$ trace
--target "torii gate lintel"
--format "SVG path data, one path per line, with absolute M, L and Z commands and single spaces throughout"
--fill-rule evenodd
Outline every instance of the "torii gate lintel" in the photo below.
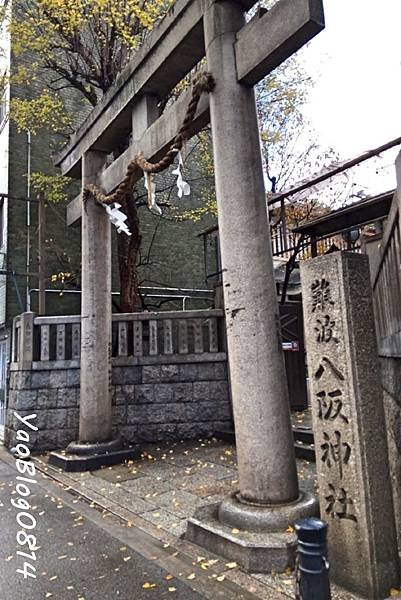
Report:
M 198 0 L 177 0 L 177 7 L 173 15 L 166 18 L 166 24 L 157 28 L 133 61 L 125 69 L 113 87 L 72 137 L 71 141 L 55 158 L 55 164 L 59 166 L 64 175 L 81 178 L 81 160 L 84 153 L 90 149 L 110 153 L 124 134 L 128 135 L 132 130 L 132 115 L 140 98 L 147 94 L 159 96 L 174 88 L 177 82 L 177 63 L 181 64 L 180 77 L 186 74 L 182 64 L 186 64 L 189 70 L 205 56 L 203 13 Z M 254 85 L 268 74 L 309 41 L 324 28 L 324 20 L 322 0 L 279 0 L 269 12 L 260 11 L 237 32 L 235 42 L 236 77 L 239 84 Z M 190 93 L 188 92 L 162 114 L 140 140 L 135 136 L 136 143 L 106 170 L 103 177 L 104 191 L 109 194 L 120 182 L 122 164 L 127 164 L 139 147 L 150 161 L 171 143 L 176 131 L 166 126 L 166 122 L 179 123 L 185 112 Z M 206 96 L 199 107 L 192 136 L 199 132 L 209 120 L 209 104 Z M 250 7 L 256 2 L 251 0 L 229 0 L 234 4 Z M 209 6 L 222 0 L 206 0 L 205 5 Z M 177 28 L 183 29 L 183 33 L 177 34 Z M 199 44 L 200 30 L 202 39 Z M 158 129 L 161 133 L 155 134 Z

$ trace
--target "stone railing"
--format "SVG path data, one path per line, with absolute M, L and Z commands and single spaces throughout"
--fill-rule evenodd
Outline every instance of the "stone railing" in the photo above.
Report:
M 224 360 L 226 351 L 223 323 L 224 315 L 223 310 L 199 310 L 195 311 L 124 314 L 113 314 L 112 341 L 112 366 L 189 362 L 216 361 Z M 27 312 L 15 318 L 13 326 L 11 365 L 12 370 L 53 369 L 78 367 L 80 362 L 81 342 L 81 316 L 38 317 L 33 313 Z
M 215 435 L 219 432 L 232 429 L 232 414 L 228 381 L 224 331 L 224 313 L 220 310 L 168 312 L 114 315 L 112 327 L 112 366 L 111 389 L 114 433 L 131 443 L 152 443 L 167 440 L 193 439 Z M 64 447 L 78 438 L 80 391 L 81 320 L 79 316 L 57 317 L 40 317 L 25 312 L 14 320 L 11 372 L 9 382 L 7 421 L 5 432 L 5 442 L 8 448 L 15 445 L 19 423 L 13 411 L 30 411 L 36 413 L 38 430 L 33 443 L 35 452 Z

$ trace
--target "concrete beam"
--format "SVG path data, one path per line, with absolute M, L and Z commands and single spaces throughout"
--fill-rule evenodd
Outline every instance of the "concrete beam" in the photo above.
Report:
M 148 128 L 140 140 L 134 143 L 115 161 L 104 171 L 101 177 L 101 185 L 105 193 L 110 193 L 116 188 L 125 176 L 128 164 L 137 153 L 141 150 L 148 159 L 154 162 L 158 161 L 163 155 L 173 141 L 183 121 L 189 102 L 192 90 L 188 90 L 177 102 L 167 109 L 165 113 Z M 189 137 L 191 137 L 200 131 L 209 121 L 209 99 L 207 95 L 203 95 L 198 105 L 198 109 L 189 131 Z
M 133 59 L 116 80 L 115 84 L 94 109 L 84 123 L 73 135 L 70 142 L 54 159 L 55 164 L 60 167 L 63 174 L 78 178 L 82 175 L 80 163 L 83 153 L 90 149 L 105 152 L 111 152 L 122 138 L 130 133 L 132 115 L 131 104 L 134 97 L 138 98 L 143 92 L 163 97 L 201 60 L 205 53 L 202 22 L 203 10 L 203 2 L 192 0 L 178 0 L 160 24 L 152 33 Z
M 110 152 L 122 138 L 128 135 L 132 127 L 132 111 L 146 92 L 154 96 L 161 95 L 173 87 L 204 54 L 204 42 L 202 16 L 206 6 L 214 4 L 215 0 L 194 3 L 193 0 L 179 0 L 174 8 L 155 31 L 100 104 L 92 112 L 81 128 L 75 133 L 70 144 L 57 157 L 56 164 L 60 166 L 63 174 L 79 178 L 81 174 L 80 164 L 83 153 L 90 149 L 99 151 Z M 238 81 L 250 85 L 256 83 L 320 31 L 324 26 L 322 0 L 281 0 L 267 13 L 260 12 L 238 32 L 235 46 Z M 114 162 L 103 175 L 102 182 L 106 194 L 114 190 L 124 176 L 128 163 L 140 149 L 149 160 L 158 160 L 174 138 L 184 116 L 189 100 L 189 92 L 170 108 L 147 130 L 142 139 L 134 142 L 127 151 Z M 197 133 L 209 120 L 209 99 L 203 96 L 190 135 Z M 77 200 L 69 206 L 68 221 L 72 225 L 80 216 Z M 254 4 L 253 0 L 237 0 L 245 10 Z
M 141 149 L 149 160 L 156 161 L 161 158 L 174 139 L 183 120 L 190 100 L 191 90 L 189 90 L 171 106 L 148 128 L 140 140 L 134 141 L 126 151 L 103 172 L 100 178 L 102 190 L 106 193 L 113 192 L 125 176 L 128 164 Z M 209 96 L 202 95 L 195 117 L 189 132 L 189 137 L 193 136 L 209 123 Z M 82 201 L 80 195 L 71 201 L 67 207 L 67 226 L 75 225 L 81 219 Z
M 324 27 L 324 16 L 322 0 L 280 0 L 266 14 L 260 14 L 259 18 L 255 18 L 242 29 L 237 35 L 237 41 L 235 45 L 238 81 L 248 85 L 254 85 L 267 75 L 321 31 Z
M 80 194 L 74 198 L 67 206 L 66 214 L 67 226 L 76 225 L 81 218 L 82 204 L 82 195 Z
M 82 125 L 71 137 L 69 144 L 54 157 L 54 163 L 61 168 L 62 173 L 77 178 L 81 178 L 81 160 L 83 153 L 89 150 L 111 152 L 121 138 L 129 134 L 131 129 L 131 106 L 134 96 L 138 98 L 142 93 L 152 94 L 162 99 L 205 55 L 202 18 L 206 6 L 216 0 L 177 0 L 168 13 L 117 79 L 115 84 L 94 109 Z M 255 4 L 255 0 L 235 0 L 244 10 L 248 10 Z

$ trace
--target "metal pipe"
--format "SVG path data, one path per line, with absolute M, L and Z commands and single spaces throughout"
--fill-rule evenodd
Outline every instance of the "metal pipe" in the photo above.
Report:
M 30 310 L 30 302 L 29 283 L 30 259 L 31 259 L 30 252 L 31 236 L 30 232 L 31 222 L 30 201 L 31 187 L 31 135 L 30 131 L 27 131 L 27 217 L 26 221 L 27 231 L 26 258 L 26 270 L 27 274 L 26 283 L 26 309 L 28 313 Z
M 179 294 L 175 295 L 171 294 L 161 294 L 145 293 L 145 296 L 150 297 L 168 297 L 173 299 L 176 298 L 183 299 L 181 298 L 204 299 L 212 299 L 211 296 L 214 293 L 210 290 L 206 290 L 202 292 L 210 295 L 194 296 L 190 296 L 187 294 Z M 62 294 L 71 293 L 80 294 L 82 290 L 59 289 L 46 289 L 46 293 L 64 293 Z M 29 293 L 35 292 L 39 292 L 39 288 L 30 288 Z M 112 295 L 119 296 L 121 292 L 112 292 Z M 160 291 L 169 291 L 169 289 L 164 290 L 164 288 L 152 288 L 155 289 L 160 289 Z M 193 290 L 200 293 L 201 293 L 201 290 Z M 151 288 L 145 288 L 148 289 L 153 289 Z M 186 291 L 185 289 L 181 291 Z M 1 275 L 1 269 L 0 272 Z
M 160 294 L 147 294 L 146 292 L 145 297 L 148 298 L 162 299 L 177 300 L 182 300 L 183 311 L 187 310 L 186 309 L 186 302 L 189 300 L 199 300 L 197 299 L 212 301 L 213 299 L 210 295 L 208 296 L 201 295 L 197 296 L 180 295 Z M 46 289 L 44 293 L 49 293 L 66 294 L 70 293 L 76 294 L 80 294 L 82 290 L 68 290 L 50 289 Z M 40 290 L 37 288 L 33 288 L 29 290 L 29 298 L 32 292 L 38 293 Z M 112 292 L 112 295 L 118 296 L 120 292 Z

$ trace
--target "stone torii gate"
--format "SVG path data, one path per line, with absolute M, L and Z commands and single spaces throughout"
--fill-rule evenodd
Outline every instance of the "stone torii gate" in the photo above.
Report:
M 217 84 L 212 93 L 201 98 L 190 132 L 192 136 L 211 120 L 212 129 L 224 288 L 229 361 L 237 445 L 240 491 L 220 505 L 213 534 L 199 520 L 189 528 L 189 538 L 206 545 L 216 543 L 216 536 L 224 539 L 223 529 L 228 527 L 251 532 L 282 531 L 297 518 L 312 514 L 317 506 L 313 498 L 299 492 L 280 332 L 256 109 L 253 86 L 324 28 L 322 0 L 279 0 L 270 11 L 259 10 L 248 24 L 244 13 L 255 5 L 255 0 L 177 0 L 170 12 L 148 39 L 132 61 L 57 158 L 63 174 L 82 179 L 83 187 L 93 183 L 106 194 L 115 190 L 124 177 L 129 163 L 140 151 L 151 161 L 158 160 L 174 140 L 189 102 L 190 90 L 160 116 L 156 104 L 206 55 L 208 69 Z M 82 198 L 77 198 L 68 207 L 69 225 L 82 218 L 82 331 L 80 420 L 79 441 L 73 451 L 113 448 L 112 433 L 110 376 L 111 302 L 111 255 L 110 224 L 106 212 L 90 198 L 83 209 Z M 267 547 L 252 540 L 244 556 L 239 558 L 227 541 L 219 551 L 224 555 L 233 556 L 250 568 L 261 568 L 252 562 L 252 552 Z M 273 561 L 264 562 L 262 570 L 286 568 L 288 536 L 279 548 Z M 130 131 L 133 143 L 121 156 L 106 168 L 105 158 Z

